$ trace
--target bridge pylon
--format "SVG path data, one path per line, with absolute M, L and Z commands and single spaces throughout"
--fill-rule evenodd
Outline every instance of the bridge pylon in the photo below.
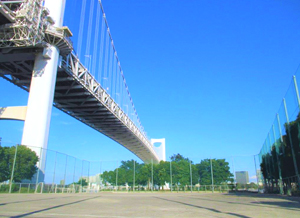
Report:
M 46 157 L 46 152 L 48 141 L 49 131 L 54 95 L 59 57 L 59 51 L 58 47 L 49 44 L 43 51 L 37 54 L 35 59 L 30 88 L 26 116 L 21 145 L 32 146 L 31 149 L 35 151 L 39 157 L 39 161 L 38 165 L 39 169 L 38 177 L 37 181 L 43 181 Z M 49 9 L 51 18 L 55 21 L 55 27 L 62 27 L 65 4 L 65 0 L 45 0 L 45 7 Z

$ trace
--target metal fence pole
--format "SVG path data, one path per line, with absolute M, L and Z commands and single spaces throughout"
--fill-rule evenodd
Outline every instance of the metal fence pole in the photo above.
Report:
M 283 194 L 282 180 L 281 167 L 281 162 L 279 158 L 279 154 L 278 156 L 279 151 L 280 150 L 276 148 L 278 147 L 277 144 L 276 136 L 275 132 L 274 123 L 272 126 L 273 132 L 275 143 L 275 150 L 277 162 L 278 172 L 279 176 L 279 180 L 280 194 Z M 276 151 L 278 150 L 278 152 Z
M 268 135 L 270 146 L 269 150 L 270 148 L 270 156 L 272 160 L 273 163 L 274 161 L 272 154 L 272 147 L 270 133 L 269 131 Z M 275 172 L 275 168 L 274 164 L 269 164 L 272 166 L 273 172 Z M 272 180 L 272 184 L 273 182 L 275 175 L 271 175 L 272 177 L 271 176 Z M 272 173 L 272 170 L 271 171 Z
M 117 192 L 118 184 L 118 163 L 117 161 L 116 174 L 116 190 Z
M 89 165 L 88 163 L 88 187 L 90 190 L 90 161 L 88 161 Z
M 192 173 L 191 160 L 190 162 L 190 179 L 191 189 L 190 190 L 192 194 Z
M 81 177 L 80 182 L 81 180 L 81 193 L 83 190 L 83 170 L 84 164 L 84 160 L 82 160 L 82 166 Z
M 135 160 L 133 160 L 133 191 L 135 191 Z
M 234 179 L 233 177 L 234 181 L 234 185 L 236 185 L 236 180 L 235 169 L 234 162 L 234 158 L 232 155 L 232 163 L 233 171 L 233 175 Z
M 211 175 L 212 189 L 212 193 L 214 193 L 214 186 L 213 173 L 212 163 L 212 159 L 210 158 L 211 171 Z
M 151 173 L 152 183 L 151 190 L 153 193 L 153 184 L 154 186 L 153 181 L 153 159 L 151 159 L 151 163 L 152 165 L 151 169 Z
M 300 187 L 300 176 L 298 172 L 299 172 L 298 169 L 295 155 L 292 139 L 290 131 L 290 126 L 288 113 L 285 99 L 283 99 L 284 107 L 285 109 L 285 113 L 287 121 L 288 133 L 291 146 L 292 155 L 293 159 L 294 166 L 296 175 L 298 179 L 298 190 Z
M 67 167 L 68 155 L 66 155 L 66 160 L 65 167 L 64 180 L 64 188 L 65 190 L 66 179 Z
M 12 169 L 11 178 L 10 180 L 9 193 L 11 193 L 12 185 L 14 174 L 15 165 L 17 154 L 18 143 L 16 146 L 14 158 Z
M 283 138 L 282 133 L 280 121 L 279 114 L 277 113 L 276 115 L 278 123 L 279 130 L 280 134 L 280 138 L 281 142 L 283 142 Z M 283 152 L 284 154 L 284 149 Z
M 42 148 L 40 148 L 40 153 L 39 166 L 36 176 L 36 189 L 37 191 L 37 187 L 39 178 L 39 173 L 41 170 L 41 158 L 42 160 L 41 156 L 42 152 Z
M 173 161 L 170 161 L 170 189 L 172 193 L 172 166 L 171 162 Z
M 254 161 L 256 174 L 257 181 L 257 185 L 259 188 L 259 182 L 257 170 L 256 160 L 255 156 L 257 155 L 254 155 Z
M 102 161 L 100 161 L 100 176 L 99 174 L 100 180 L 100 190 L 101 192 L 102 180 L 101 174 L 102 172 Z
M 55 178 L 56 169 L 57 157 L 57 153 L 56 151 L 55 157 L 54 170 L 53 175 L 52 188 L 54 186 Z
M 299 111 L 300 109 L 300 103 L 299 92 L 296 79 L 296 77 L 294 74 L 293 78 L 295 89 L 297 98 L 298 106 Z M 297 175 L 298 181 L 298 187 L 300 190 L 300 178 L 299 171 Z
M 294 74 L 293 79 L 295 88 L 297 99 L 298 105 L 299 110 L 300 108 L 300 103 L 299 92 L 296 79 L 296 77 Z
M 75 185 L 75 180 L 76 166 L 76 157 L 75 159 L 74 166 L 73 179 L 73 185 Z

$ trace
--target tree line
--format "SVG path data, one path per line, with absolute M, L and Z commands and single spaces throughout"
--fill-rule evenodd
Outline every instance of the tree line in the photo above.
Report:
M 260 166 L 262 174 L 264 179 L 265 187 L 267 187 L 270 192 L 277 191 L 279 189 L 274 187 L 279 187 L 280 177 L 283 179 L 282 184 L 286 187 L 290 187 L 292 182 L 290 178 L 296 176 L 295 168 L 295 164 L 300 171 L 300 145 L 299 141 L 300 137 L 300 115 L 299 113 L 295 121 L 289 123 L 289 126 L 286 122 L 285 127 L 285 133 L 282 138 L 276 139 L 275 143 L 270 146 L 270 150 L 266 153 L 260 155 Z M 294 150 L 294 158 L 293 156 L 292 147 Z M 296 161 L 294 165 L 294 160 Z M 298 188 L 299 190 L 299 183 Z
M 157 164 L 145 163 L 138 163 L 133 160 L 125 161 L 121 161 L 121 165 L 114 170 L 102 172 L 101 178 L 104 183 L 108 183 L 112 185 L 126 185 L 132 186 L 132 184 L 146 186 L 152 184 L 152 173 L 153 175 L 153 184 L 163 187 L 166 183 L 170 183 L 172 178 L 172 185 L 187 186 L 191 184 L 191 177 L 192 179 L 192 184 L 210 185 L 212 184 L 211 167 L 211 160 L 212 162 L 214 184 L 217 185 L 232 183 L 234 182 L 233 175 L 230 171 L 229 163 L 224 160 L 226 159 L 205 159 L 196 164 L 179 154 L 176 154 L 170 157 L 171 163 L 168 161 L 162 161 Z

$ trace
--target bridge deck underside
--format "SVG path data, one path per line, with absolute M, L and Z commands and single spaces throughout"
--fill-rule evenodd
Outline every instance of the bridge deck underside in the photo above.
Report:
M 69 72 L 63 67 L 58 68 L 54 99 L 54 106 L 87 125 L 109 137 L 128 149 L 144 161 L 150 161 L 153 156 L 149 150 L 137 136 L 110 111 L 88 90 L 83 87 L 73 74 Z M 28 91 L 29 90 L 34 63 L 36 48 L 32 48 L 24 52 L 24 49 L 20 50 L 7 50 L 6 53 L 0 51 L 0 76 L 8 80 L 18 86 Z M 100 141 L 98 145 L 102 145 Z

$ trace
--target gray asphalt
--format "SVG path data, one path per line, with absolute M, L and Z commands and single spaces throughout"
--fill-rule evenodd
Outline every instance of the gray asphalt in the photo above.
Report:
M 300 199 L 293 197 L 284 197 L 273 195 L 254 194 L 242 193 L 238 194 L 200 193 L 94 193 L 92 194 L 0 194 L 0 217 L 73 217 L 171 217 L 240 217 L 244 218 L 253 217 L 300 217 Z

